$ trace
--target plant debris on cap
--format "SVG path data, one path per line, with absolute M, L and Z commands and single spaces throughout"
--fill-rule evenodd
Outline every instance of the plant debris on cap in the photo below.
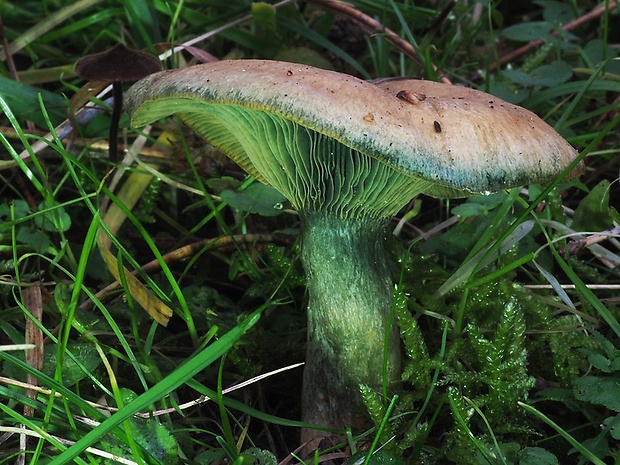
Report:
M 121 43 L 108 50 L 103 52 L 85 56 L 76 62 L 75 69 L 76 73 L 84 79 L 95 81 L 123 82 L 134 81 L 162 70 L 161 60 L 147 52 L 130 49 Z
M 431 159 L 435 160 L 442 156 L 441 162 L 432 164 L 436 179 L 446 187 L 456 189 L 453 195 L 458 195 L 460 190 L 472 192 L 493 191 L 524 184 L 549 182 L 571 164 L 578 155 L 577 151 L 549 125 L 531 111 L 484 92 L 463 87 L 430 81 L 402 78 L 375 80 L 375 85 L 400 100 L 407 109 L 407 116 L 403 123 L 403 131 L 409 131 L 415 126 L 417 134 L 429 150 Z M 582 162 L 571 171 L 568 177 L 577 177 L 584 169 Z M 433 193 L 439 196 L 451 196 L 449 190 L 442 193 L 441 189 Z
M 134 126 L 140 126 L 173 113 L 161 105 L 166 98 L 178 98 L 186 95 L 209 104 L 225 104 L 236 105 L 278 115 L 333 138 L 345 145 L 391 166 L 407 175 L 431 181 L 436 185 L 424 192 L 430 196 L 454 197 L 488 192 L 531 183 L 544 183 L 553 179 L 573 162 L 578 153 L 557 132 L 532 112 L 480 91 L 439 83 L 409 79 L 398 79 L 372 83 L 344 74 L 292 63 L 255 60 L 237 60 L 205 64 L 151 75 L 133 86 L 127 104 Z M 263 176 L 242 160 L 234 159 L 246 170 L 264 181 Z M 148 100 L 157 101 L 153 111 Z M 166 79 L 169 73 L 174 73 L 174 80 Z M 582 170 L 579 166 L 571 175 L 576 175 Z

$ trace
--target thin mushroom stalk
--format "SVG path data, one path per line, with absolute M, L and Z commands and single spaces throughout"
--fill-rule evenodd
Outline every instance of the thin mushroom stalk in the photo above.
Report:
M 574 164 L 577 152 L 551 128 L 532 113 L 481 92 L 438 83 L 413 80 L 389 80 L 374 84 L 347 75 L 292 63 L 252 60 L 216 62 L 152 75 L 135 84 L 128 92 L 126 106 L 136 128 L 174 114 L 261 182 L 272 186 L 288 198 L 301 217 L 302 261 L 307 274 L 308 302 L 308 345 L 302 397 L 302 421 L 329 428 L 362 427 L 366 425 L 359 387 L 362 383 L 379 390 L 385 384 L 392 388 L 398 379 L 401 350 L 396 326 L 389 322 L 393 291 L 384 244 L 386 223 L 419 193 L 439 197 L 462 197 L 526 184 L 548 182 Z M 305 430 L 303 439 L 313 439 L 325 433 Z M 570 175 L 578 175 L 582 167 L 577 165 Z

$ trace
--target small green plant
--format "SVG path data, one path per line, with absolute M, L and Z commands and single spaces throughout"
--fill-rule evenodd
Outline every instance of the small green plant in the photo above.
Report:
M 549 410 L 547 414 L 552 418 L 557 416 L 553 414 L 555 405 L 562 404 L 562 409 L 566 409 L 580 419 L 573 422 L 581 427 L 572 432 L 567 424 L 560 428 L 557 424 L 553 427 L 562 435 L 572 435 L 574 441 L 581 445 L 592 457 L 596 457 L 602 464 L 605 459 L 617 457 L 620 447 L 620 406 L 618 402 L 620 391 L 620 363 L 618 346 L 595 330 L 590 329 L 589 347 L 583 347 L 578 351 L 583 358 L 589 362 L 590 368 L 586 374 L 575 377 L 571 383 L 563 387 L 548 388 L 540 392 L 532 404 L 542 411 Z M 576 450 L 571 450 L 568 457 L 576 455 Z

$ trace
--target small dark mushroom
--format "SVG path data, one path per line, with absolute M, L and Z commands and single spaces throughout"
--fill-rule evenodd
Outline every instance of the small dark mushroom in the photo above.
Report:
M 114 163 L 118 162 L 118 153 L 117 142 L 118 126 L 122 109 L 122 82 L 130 82 L 135 81 L 162 70 L 161 60 L 147 52 L 130 49 L 119 43 L 110 50 L 85 56 L 76 62 L 75 71 L 82 78 L 91 81 L 100 81 L 111 82 L 113 87 L 113 105 L 109 136 L 109 152 L 110 160 Z

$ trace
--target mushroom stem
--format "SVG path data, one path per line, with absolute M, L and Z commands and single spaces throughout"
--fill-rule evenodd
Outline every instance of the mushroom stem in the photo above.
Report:
M 379 390 L 384 382 L 391 386 L 397 378 L 400 366 L 400 343 L 396 325 L 390 322 L 390 311 L 393 294 L 393 287 L 389 275 L 384 244 L 385 219 L 340 218 L 321 213 L 301 213 L 303 222 L 302 233 L 302 261 L 307 274 L 307 284 L 309 297 L 308 316 L 308 343 L 302 395 L 302 421 L 337 428 L 363 428 L 367 423 L 359 389 L 359 384 L 366 384 Z M 307 430 L 301 436 L 306 441 L 326 433 Z

